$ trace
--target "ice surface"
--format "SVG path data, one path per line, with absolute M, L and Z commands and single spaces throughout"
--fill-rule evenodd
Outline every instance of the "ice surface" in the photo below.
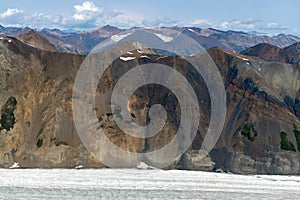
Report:
M 0 199 L 71 199 L 75 200 L 80 199 L 177 199 L 270 199 L 294 199 L 300 196 L 300 176 L 280 176 L 258 175 L 249 176 L 228 174 L 177 170 L 172 170 L 168 171 L 160 170 L 116 169 L 84 169 L 80 170 L 72 169 L 53 169 L 49 170 L 41 169 L 0 169 Z

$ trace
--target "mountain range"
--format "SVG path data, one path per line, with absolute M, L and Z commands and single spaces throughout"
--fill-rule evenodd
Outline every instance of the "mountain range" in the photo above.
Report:
M 139 88 L 132 96 L 127 104 L 133 121 L 142 125 L 147 125 L 149 105 L 162 104 L 168 111 L 167 122 L 159 134 L 145 140 L 133 137 L 122 132 L 118 127 L 112 116 L 113 111 L 109 107 L 111 92 L 118 80 L 124 73 L 138 65 L 152 63 L 168 65 L 186 77 L 198 96 L 201 117 L 197 134 L 188 150 L 179 158 L 169 165 L 167 169 L 211 170 L 218 168 L 236 173 L 247 174 L 300 174 L 300 79 L 298 37 L 287 35 L 269 36 L 248 34 L 240 32 L 181 27 L 171 27 L 191 37 L 205 48 L 220 71 L 226 92 L 227 102 L 227 110 L 224 128 L 216 145 L 206 158 L 201 158 L 199 151 L 207 130 L 211 113 L 211 99 L 205 82 L 190 63 L 177 56 L 165 55 L 152 49 L 126 52 L 112 63 L 109 70 L 106 70 L 98 85 L 95 101 L 98 121 L 110 141 L 124 150 L 134 152 L 150 152 L 161 148 L 176 136 L 180 117 L 179 104 L 175 95 L 167 88 L 157 85 L 147 85 Z M 8 28 L 0 27 L 0 93 L 0 167 L 10 167 L 15 161 L 22 167 L 41 167 L 45 168 L 62 167 L 73 167 L 80 165 L 87 167 L 105 167 L 82 144 L 75 127 L 72 112 L 72 95 L 75 77 L 81 65 L 93 47 L 123 30 L 110 26 L 106 26 L 94 31 L 79 33 L 66 33 L 56 29 L 33 30 L 29 28 Z M 197 62 L 202 62 L 202 54 L 200 53 L 189 57 Z M 168 32 L 156 27 L 158 32 L 168 38 Z M 100 151 L 101 157 L 110 156 L 107 152 Z M 114 49 L 111 53 L 118 53 L 120 49 Z M 128 46 L 135 45 L 129 42 Z
M 241 52 L 251 47 L 261 43 L 266 43 L 283 48 L 300 41 L 300 38 L 292 35 L 280 34 L 276 36 L 268 36 L 264 35 L 250 34 L 238 31 L 223 31 L 210 28 L 203 29 L 194 27 L 166 27 L 169 29 L 175 30 L 181 33 L 183 33 L 192 38 L 204 47 L 204 49 L 208 49 L 217 46 L 224 50 L 231 52 Z M 114 35 L 122 32 L 126 30 L 107 25 L 98 29 L 84 32 L 65 32 L 58 29 L 50 29 L 34 30 L 28 27 L 23 28 L 7 27 L 0 26 L 0 35 L 15 36 L 26 34 L 33 30 L 37 34 L 42 36 L 54 44 L 59 51 L 77 54 L 87 54 L 97 45 Z M 156 28 L 158 31 L 167 36 L 169 34 L 162 28 Z M 134 30 L 138 28 L 132 28 L 127 30 Z

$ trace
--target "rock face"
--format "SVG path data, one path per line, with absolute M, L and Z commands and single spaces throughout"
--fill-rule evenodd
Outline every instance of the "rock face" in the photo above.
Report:
M 159 134 L 145 140 L 133 137 L 122 132 L 117 126 L 113 118 L 109 104 L 111 92 L 117 81 L 124 73 L 138 65 L 149 63 L 166 64 L 175 69 L 185 76 L 196 92 L 200 109 L 200 119 L 198 132 L 187 152 L 168 167 L 171 168 L 211 171 L 214 167 L 238 173 L 300 174 L 299 155 L 300 148 L 299 115 L 300 111 L 299 94 L 300 85 L 299 74 L 299 68 L 295 65 L 283 64 L 276 62 L 266 62 L 260 59 L 226 52 L 218 48 L 212 48 L 208 52 L 218 67 L 224 81 L 227 97 L 227 113 L 226 120 L 222 134 L 217 144 L 208 157 L 202 157 L 199 151 L 207 130 L 211 113 L 210 99 L 207 87 L 203 80 L 188 62 L 179 57 L 165 56 L 159 55 L 153 51 L 142 53 L 134 51 L 125 56 L 134 58 L 126 61 L 119 59 L 115 60 L 102 77 L 95 97 L 97 116 L 100 125 L 108 137 L 114 144 L 127 151 L 136 152 L 149 152 L 159 149 L 168 143 L 175 136 L 178 128 L 180 112 L 180 106 L 176 97 L 170 90 L 162 86 L 153 84 L 140 87 L 132 96 L 128 103 L 128 109 L 134 122 L 141 125 L 149 123 L 148 111 L 150 106 L 156 104 L 161 104 L 165 107 L 168 114 L 166 124 Z M 80 165 L 87 167 L 104 167 L 83 146 L 74 125 L 72 114 L 72 95 L 74 80 L 80 66 L 85 58 L 84 56 L 45 51 L 29 46 L 14 38 L 4 37 L 0 41 L 0 93 L 0 167 L 10 167 L 15 161 L 22 167 L 74 167 Z M 200 59 L 200 55 L 195 55 L 193 59 Z M 107 152 L 101 152 L 105 156 L 109 156 Z

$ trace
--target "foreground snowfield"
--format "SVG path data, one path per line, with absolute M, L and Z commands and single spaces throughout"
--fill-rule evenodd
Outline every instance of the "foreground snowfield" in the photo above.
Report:
M 300 176 L 278 176 L 260 175 L 250 176 L 204 172 L 171 170 L 172 171 L 156 170 L 116 169 L 83 169 L 79 170 L 73 169 L 0 169 L 0 199 L 161 199 L 255 199 L 295 199 L 300 198 Z

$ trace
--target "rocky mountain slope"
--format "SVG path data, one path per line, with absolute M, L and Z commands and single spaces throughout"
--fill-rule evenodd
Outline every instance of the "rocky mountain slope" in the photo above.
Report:
M 128 108 L 132 115 L 132 120 L 141 125 L 147 124 L 149 104 L 162 104 L 168 112 L 167 123 L 159 134 L 144 140 L 133 137 L 122 132 L 117 126 L 112 116 L 112 112 L 109 105 L 111 90 L 115 85 L 117 80 L 127 71 L 138 65 L 148 63 L 158 63 L 168 65 L 178 71 L 187 78 L 198 96 L 201 118 L 198 132 L 189 150 L 179 159 L 169 166 L 169 168 L 205 170 L 211 170 L 215 167 L 237 173 L 300 174 L 300 120 L 300 92 L 299 68 L 295 65 L 275 62 L 267 62 L 255 57 L 249 57 L 224 51 L 219 48 L 210 48 L 208 52 L 219 69 L 224 81 L 227 97 L 227 113 L 226 120 L 222 134 L 213 151 L 205 159 L 199 156 L 199 150 L 208 127 L 211 111 L 209 94 L 205 83 L 189 62 L 177 57 L 160 55 L 154 51 L 141 52 L 137 51 L 126 53 L 120 58 L 114 61 L 108 70 L 106 70 L 98 86 L 96 100 L 97 117 L 105 133 L 112 142 L 125 150 L 133 152 L 147 152 L 159 149 L 165 145 L 175 136 L 179 121 L 180 110 L 177 98 L 171 91 L 164 87 L 157 85 L 149 85 L 139 88 L 133 95 L 128 103 Z M 40 50 L 25 44 L 19 40 L 11 37 L 0 37 L 0 90 L 1 94 L 0 101 L 0 167 L 10 167 L 14 162 L 18 162 L 21 167 L 73 167 L 80 165 L 87 167 L 104 167 L 86 149 L 82 144 L 74 125 L 72 114 L 72 95 L 74 80 L 78 70 L 86 56 Z M 201 54 L 191 57 L 197 61 L 201 61 Z M 107 152 L 101 152 L 105 157 Z
M 248 49 L 240 53 L 245 55 L 258 57 L 264 60 L 269 61 L 276 61 L 285 63 L 296 64 L 300 64 L 300 43 L 298 42 L 284 48 L 282 48 L 266 43 L 262 43 Z

